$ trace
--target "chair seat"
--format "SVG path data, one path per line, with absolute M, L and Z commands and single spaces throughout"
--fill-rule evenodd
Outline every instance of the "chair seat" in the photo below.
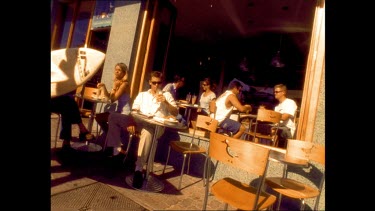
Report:
M 175 141 L 171 141 L 170 144 L 171 148 L 178 152 L 185 154 L 188 153 L 194 154 L 205 153 L 206 151 L 206 149 L 195 144 L 187 143 L 189 142 Z
M 283 195 L 294 198 L 299 198 L 301 199 L 306 198 L 310 198 L 315 197 L 319 195 L 319 190 L 308 185 L 288 178 L 276 177 L 269 177 L 265 179 L 265 183 L 274 190 L 282 194 Z
M 239 209 L 244 210 L 253 210 L 254 203 L 256 195 L 256 188 L 253 187 L 235 180 L 231 178 L 227 177 L 220 180 L 213 184 L 211 188 L 211 193 L 215 195 L 219 199 L 224 202 L 230 204 Z M 265 192 L 261 192 L 259 198 L 258 205 L 258 209 L 261 210 L 270 207 L 276 200 L 276 196 L 272 195 Z

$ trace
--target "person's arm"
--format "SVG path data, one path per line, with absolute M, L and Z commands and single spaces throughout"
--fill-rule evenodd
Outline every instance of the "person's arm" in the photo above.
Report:
M 131 110 L 134 111 L 139 111 L 140 109 L 141 103 L 142 103 L 141 101 L 143 93 L 139 93 L 136 97 L 133 103 L 132 108 Z
M 127 83 L 129 82 L 126 81 L 122 82 L 119 86 L 115 84 L 114 84 L 113 88 L 110 93 L 109 95 L 112 102 L 113 102 L 117 101 L 122 94 L 125 93 L 127 85 Z M 118 87 L 119 88 L 116 88 L 114 87 Z
M 241 112 L 250 112 L 252 108 L 251 107 L 249 104 L 242 105 L 240 101 L 238 99 L 234 94 L 232 94 L 228 96 L 227 101 L 231 104 Z
M 167 109 L 169 113 L 175 116 L 179 115 L 178 114 L 178 108 L 176 102 L 170 92 L 166 92 L 162 95 L 164 96 L 161 100 L 161 102 L 166 104 Z

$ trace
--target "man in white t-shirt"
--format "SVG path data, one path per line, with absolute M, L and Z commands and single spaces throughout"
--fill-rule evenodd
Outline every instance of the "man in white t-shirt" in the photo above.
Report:
M 296 129 L 294 121 L 295 116 L 297 108 L 296 102 L 293 100 L 289 98 L 287 98 L 287 87 L 283 84 L 278 84 L 274 86 L 274 93 L 275 97 L 279 102 L 279 104 L 275 106 L 274 110 L 281 113 L 282 115 L 280 124 L 278 132 L 278 147 L 280 147 L 285 148 L 287 144 L 287 139 L 293 138 Z

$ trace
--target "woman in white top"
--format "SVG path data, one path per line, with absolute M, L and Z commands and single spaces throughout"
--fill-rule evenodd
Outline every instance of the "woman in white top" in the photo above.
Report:
M 212 83 L 210 78 L 205 78 L 202 83 L 202 86 L 203 92 L 200 97 L 199 101 L 201 109 L 198 109 L 197 112 L 208 116 L 210 114 L 209 109 L 209 104 L 212 100 L 216 99 L 216 95 L 214 91 L 213 93 L 214 88 L 215 88 L 213 83 Z

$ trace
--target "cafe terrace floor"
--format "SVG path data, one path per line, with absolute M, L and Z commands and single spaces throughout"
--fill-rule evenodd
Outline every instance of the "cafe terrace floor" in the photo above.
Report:
M 54 148 L 54 137 L 56 129 L 57 119 L 51 119 L 51 211 L 68 210 L 143 210 L 202 210 L 204 194 L 204 188 L 201 176 L 192 172 L 188 175 L 185 174 L 182 181 L 181 190 L 177 190 L 179 178 L 180 168 L 174 171 L 173 166 L 168 165 L 166 173 L 162 176 L 163 162 L 158 161 L 157 157 L 155 158 L 154 173 L 159 180 L 163 181 L 164 185 L 164 189 L 160 192 L 148 192 L 136 190 L 127 185 L 125 181 L 125 177 L 133 172 L 134 167 L 133 162 L 130 157 L 124 164 L 120 161 L 114 162 L 101 153 L 93 152 L 75 152 L 67 158 L 60 152 L 62 142 L 58 141 L 57 149 Z M 207 210 L 223 210 L 224 204 L 210 196 L 208 200 Z M 281 206 L 282 210 L 298 210 L 299 202 L 288 199 L 284 199 Z M 77 137 L 79 132 L 77 126 L 73 124 L 73 136 Z M 94 124 L 93 130 L 93 134 L 96 134 L 96 124 Z M 83 118 L 84 124 L 87 124 L 88 118 Z M 227 210 L 235 210 L 233 207 L 229 206 Z M 311 209 L 308 206 L 304 208 Z

